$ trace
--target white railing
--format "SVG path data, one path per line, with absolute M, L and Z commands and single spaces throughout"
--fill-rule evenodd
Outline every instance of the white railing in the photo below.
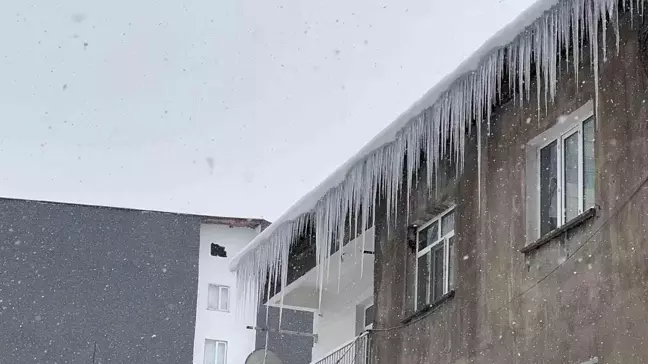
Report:
M 371 364 L 371 353 L 370 336 L 368 332 L 365 332 L 352 341 L 329 354 L 325 357 L 314 363 L 315 364 Z

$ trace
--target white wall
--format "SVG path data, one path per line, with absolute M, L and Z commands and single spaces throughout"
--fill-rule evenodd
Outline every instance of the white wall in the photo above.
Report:
M 248 321 L 236 315 L 236 301 L 237 293 L 235 285 L 235 275 L 229 271 L 228 266 L 230 259 L 259 233 L 255 229 L 241 228 L 231 228 L 225 225 L 209 224 L 201 224 L 200 236 L 199 271 L 197 298 L 196 325 L 195 327 L 193 364 L 203 364 L 205 339 L 228 341 L 227 364 L 243 364 L 246 358 L 254 349 L 255 332 L 244 327 L 255 323 L 252 315 Z M 230 287 L 230 305 L 229 312 L 212 311 L 207 309 L 208 284 L 226 285 Z M 214 257 L 210 255 L 210 243 L 215 243 L 224 246 L 227 252 L 227 258 Z
M 319 314 L 315 314 L 314 325 L 314 332 L 318 334 L 318 341 L 313 347 L 312 354 L 313 362 L 316 362 L 337 349 L 352 341 L 356 336 L 356 320 L 364 319 L 356 316 L 356 305 L 371 303 L 373 289 L 372 285 L 359 292 L 356 286 L 352 286 L 342 292 L 337 296 L 338 300 L 331 302 L 323 302 L 322 307 Z M 368 281 L 371 279 L 363 277 L 363 281 Z
M 312 356 L 314 363 L 353 340 L 357 336 L 356 324 L 357 320 L 364 320 L 364 316 L 359 317 L 355 307 L 359 305 L 367 305 L 373 302 L 373 266 L 372 261 L 374 256 L 362 254 L 365 263 L 363 268 L 364 272 L 360 275 L 361 267 L 359 260 L 355 259 L 351 251 L 356 248 L 356 253 L 360 253 L 362 249 L 361 238 L 357 238 L 344 248 L 346 258 L 343 264 L 353 266 L 343 268 L 341 273 L 339 290 L 336 264 L 329 273 L 328 284 L 325 285 L 319 312 L 314 314 L 314 333 L 318 334 L 318 342 L 313 345 Z M 370 228 L 366 233 L 367 242 L 364 249 L 373 250 L 374 244 L 374 229 Z M 332 258 L 337 260 L 337 253 Z

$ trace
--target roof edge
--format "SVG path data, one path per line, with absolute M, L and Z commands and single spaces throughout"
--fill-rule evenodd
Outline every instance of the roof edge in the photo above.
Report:
M 234 217 L 196 214 L 148 209 L 101 205 L 96 205 L 87 203 L 54 201 L 50 200 L 7 197 L 0 197 L 0 201 L 16 201 L 36 203 L 40 204 L 57 205 L 73 206 L 89 208 L 130 211 L 134 212 L 167 214 L 191 217 L 200 219 L 200 222 L 206 224 L 219 224 L 240 227 L 258 228 L 259 226 L 263 230 L 267 228 L 271 223 L 265 219 L 259 218 Z
M 234 256 L 229 265 L 230 271 L 235 271 L 242 257 L 252 251 L 268 238 L 278 227 L 291 221 L 295 221 L 301 216 L 312 212 L 319 200 L 325 196 L 328 191 L 343 183 L 352 167 L 362 162 L 370 155 L 386 145 L 394 142 L 399 134 L 410 122 L 414 122 L 419 114 L 437 102 L 439 98 L 464 76 L 476 70 L 489 55 L 512 42 L 547 11 L 558 4 L 562 0 L 538 0 L 521 13 L 487 40 L 452 72 L 447 75 L 420 98 L 409 108 L 354 155 L 315 188 L 299 200 L 264 231 L 256 237 Z

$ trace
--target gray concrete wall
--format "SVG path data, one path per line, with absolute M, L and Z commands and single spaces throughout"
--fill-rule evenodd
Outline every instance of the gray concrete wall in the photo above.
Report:
M 95 363 L 191 363 L 195 316 L 198 269 L 199 220 L 192 216 L 96 207 L 0 199 L 0 364 L 91 363 L 96 341 Z
M 267 341 L 267 348 L 277 354 L 284 364 L 309 364 L 311 360 L 312 349 L 313 345 L 313 339 L 308 337 L 277 333 L 275 332 L 268 333 L 267 340 L 265 332 L 257 332 L 256 341 L 256 349 L 266 348 Z M 262 327 L 268 327 L 272 329 L 278 329 L 309 333 L 313 333 L 313 313 L 288 309 L 283 309 L 280 327 L 279 322 L 279 316 L 280 310 L 275 307 L 269 307 L 266 326 L 266 312 L 267 306 L 261 305 L 258 311 L 257 320 L 257 326 Z
M 593 79 L 587 62 L 580 75 L 582 88 L 577 89 L 571 71 L 565 69 L 561 79 L 556 103 L 538 119 L 535 101 L 521 109 L 510 102 L 497 110 L 492 137 L 484 138 L 481 178 L 481 211 L 478 204 L 475 141 L 471 141 L 464 172 L 457 183 L 428 198 L 424 180 L 413 195 L 411 221 L 424 217 L 445 201 L 454 199 L 457 204 L 456 234 L 458 253 L 458 278 L 455 296 L 423 319 L 408 326 L 372 334 L 376 364 L 451 363 L 580 363 L 597 356 L 600 363 L 648 363 L 648 246 L 646 229 L 648 225 L 648 188 L 643 188 L 617 216 L 611 216 L 614 209 L 628 197 L 632 189 L 648 172 L 648 86 L 645 67 L 639 60 L 637 30 L 624 25 L 619 56 L 613 53 L 602 67 L 600 83 L 600 105 L 596 138 L 596 203 L 601 207 L 595 218 L 526 255 L 519 251 L 526 243 L 525 219 L 527 206 L 525 199 L 525 143 L 553 125 L 559 116 L 566 115 L 594 97 Z M 399 219 L 388 234 L 383 220 L 378 229 L 375 275 L 376 329 L 395 328 L 411 311 L 408 281 L 412 279 L 413 252 L 407 248 L 405 206 L 401 200 Z

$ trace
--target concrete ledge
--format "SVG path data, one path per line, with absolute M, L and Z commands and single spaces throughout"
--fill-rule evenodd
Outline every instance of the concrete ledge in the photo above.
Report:
M 455 290 L 451 290 L 432 303 L 424 306 L 401 321 L 402 324 L 406 324 L 420 317 L 425 316 L 429 312 L 436 308 L 445 302 L 453 298 L 455 294 Z
M 593 207 L 586 210 L 582 213 L 578 215 L 571 220 L 565 224 L 551 231 L 532 243 L 527 245 L 520 250 L 520 252 L 526 254 L 541 247 L 543 245 L 555 238 L 562 235 L 572 229 L 577 227 L 581 225 L 588 220 L 596 216 L 596 208 Z

